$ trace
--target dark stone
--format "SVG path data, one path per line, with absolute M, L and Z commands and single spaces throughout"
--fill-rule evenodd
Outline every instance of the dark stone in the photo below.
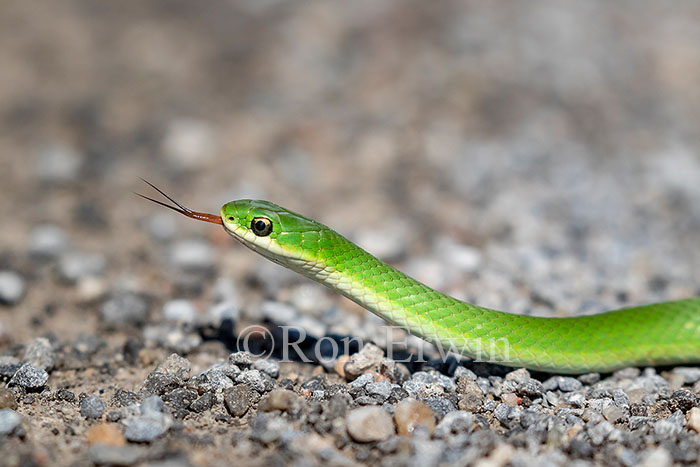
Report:
M 101 418 L 104 412 L 105 408 L 104 404 L 100 398 L 96 396 L 90 396 L 83 399 L 80 404 L 80 412 L 83 417 L 87 419 L 97 419 Z
M 680 410 L 685 413 L 692 408 L 698 406 L 698 398 L 693 392 L 684 389 L 680 389 L 673 392 L 669 401 L 668 402 L 670 410 L 673 412 Z
M 216 401 L 216 398 L 213 393 L 207 392 L 191 403 L 190 408 L 193 411 L 199 413 L 203 412 L 212 408 Z
M 171 406 L 174 410 L 181 409 L 185 409 L 189 407 L 198 397 L 198 393 L 196 391 L 184 388 L 179 388 L 165 394 L 162 399 Z
M 64 389 L 59 389 L 56 393 L 56 399 L 68 402 L 74 402 L 76 398 L 74 393 L 68 390 Z
M 121 407 L 126 407 L 132 404 L 139 402 L 140 399 L 138 395 L 132 392 L 121 389 L 117 389 L 111 400 L 111 405 Z
M 175 375 L 157 372 L 152 372 L 147 377 L 142 388 L 142 393 L 150 395 L 162 395 L 182 386 L 183 381 Z
M 224 391 L 224 401 L 227 409 L 232 416 L 237 417 L 241 417 L 247 412 L 250 406 L 250 402 L 253 396 L 253 389 L 246 384 L 240 384 Z

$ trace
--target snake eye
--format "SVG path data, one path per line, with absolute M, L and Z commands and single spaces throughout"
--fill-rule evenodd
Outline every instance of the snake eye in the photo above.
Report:
M 272 231 L 273 225 L 269 218 L 263 217 L 255 217 L 251 222 L 251 229 L 255 235 L 261 237 L 268 236 Z

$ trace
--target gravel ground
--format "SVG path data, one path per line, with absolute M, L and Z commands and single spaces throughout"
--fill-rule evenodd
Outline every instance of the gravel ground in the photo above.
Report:
M 381 321 L 348 301 L 243 249 L 218 228 L 190 221 L 130 195 L 146 188 L 137 177 L 149 179 L 194 209 L 215 212 L 225 201 L 245 197 L 269 199 L 325 222 L 400 269 L 449 294 L 493 308 L 545 316 L 563 316 L 700 295 L 700 130 L 700 8 L 691 3 L 534 1 L 525 3 L 388 1 L 319 2 L 157 1 L 87 2 L 8 2 L 0 16 L 0 187 L 0 456 L 3 465 L 374 465 L 582 466 L 591 464 L 665 466 L 696 463 L 700 454 L 700 367 L 623 369 L 613 374 L 553 375 L 452 358 L 442 361 L 434 348 L 409 338 L 406 350 L 390 346 Z M 335 359 L 282 361 L 279 341 L 290 324 L 304 330 L 303 351 L 351 336 L 361 340 Z

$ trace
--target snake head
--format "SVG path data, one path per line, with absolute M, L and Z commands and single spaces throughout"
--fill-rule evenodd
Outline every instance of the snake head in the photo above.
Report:
M 289 267 L 294 260 L 312 261 L 316 259 L 320 248 L 319 242 L 322 237 L 335 233 L 324 225 L 270 202 L 262 200 L 249 200 L 245 199 L 230 202 L 221 207 L 221 216 L 225 230 L 247 247 L 278 263 Z

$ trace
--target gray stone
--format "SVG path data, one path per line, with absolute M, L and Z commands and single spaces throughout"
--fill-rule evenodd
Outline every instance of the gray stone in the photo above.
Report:
M 510 381 L 514 381 L 520 384 L 526 381 L 532 379 L 528 370 L 524 368 L 521 368 L 508 373 L 505 377 L 505 380 Z
M 521 410 L 517 407 L 509 405 L 510 404 L 501 403 L 496 406 L 494 413 L 495 416 L 505 427 L 510 428 L 514 428 L 520 422 L 520 418 Z
M 296 321 L 298 314 L 295 308 L 288 304 L 275 301 L 265 301 L 260 304 L 260 315 L 264 318 L 269 320 L 274 323 L 282 325 L 296 325 Z
M 239 351 L 241 352 L 236 352 L 229 355 L 229 364 L 237 366 L 239 368 L 246 369 L 250 367 L 253 363 L 253 356 L 249 353 L 245 351 Z
M 240 373 L 236 378 L 236 382 L 246 384 L 261 394 L 270 391 L 274 388 L 274 380 L 268 375 L 256 369 L 246 370 Z
M 227 409 L 232 416 L 237 417 L 241 417 L 248 411 L 252 399 L 254 398 L 253 389 L 246 384 L 241 384 L 234 387 L 224 390 L 224 401 Z
M 350 382 L 348 386 L 351 388 L 364 388 L 368 384 L 374 381 L 374 375 L 367 373 L 368 374 L 363 374 L 358 377 L 354 380 Z
M 48 182 L 62 184 L 76 181 L 80 173 L 84 159 L 83 155 L 75 150 L 75 149 L 59 143 L 45 147 L 38 153 L 37 162 L 37 175 L 39 179 Z
M 658 438 L 663 439 L 669 439 L 675 436 L 680 433 L 683 429 L 683 425 L 674 421 L 666 419 L 661 419 L 653 422 L 653 428 L 654 432 Z
M 132 418 L 126 422 L 126 428 L 124 434 L 129 441 L 140 442 L 150 442 L 166 433 L 172 424 L 172 418 L 166 414 L 157 412 L 149 411 L 148 415 L 144 415 Z
M 149 415 L 161 413 L 165 412 L 165 404 L 162 398 L 156 395 L 145 398 L 141 403 L 140 408 L 142 415 Z
M 11 435 L 15 430 L 15 429 L 21 425 L 21 416 L 15 411 L 11 409 L 7 408 L 0 410 L 0 435 Z
M 675 375 L 679 375 L 682 379 L 683 384 L 692 384 L 700 380 L 700 367 L 677 367 L 672 369 L 672 373 Z
M 572 377 L 560 376 L 553 376 L 545 380 L 543 384 L 543 389 L 546 391 L 554 391 L 558 389 L 564 392 L 571 392 L 580 390 L 583 386 L 581 382 L 577 379 Z
M 164 136 L 161 142 L 161 148 L 166 158 L 176 168 L 180 170 L 191 170 L 201 167 L 202 163 L 212 158 L 216 150 L 217 142 L 216 131 L 207 121 L 186 117 L 181 117 L 168 122 Z
M 384 357 L 384 352 L 377 346 L 368 342 L 359 352 L 350 356 L 345 364 L 344 368 L 345 376 L 348 381 L 352 381 L 366 371 L 372 368 L 378 368 Z
M 197 311 L 194 305 L 190 300 L 182 299 L 178 299 L 174 300 L 170 300 L 163 305 L 162 312 L 163 319 L 167 321 L 171 321 L 187 323 L 194 323 L 197 317 Z
M 473 416 L 471 413 L 461 410 L 457 410 L 446 414 L 435 429 L 434 436 L 439 439 L 446 439 L 458 435 L 471 432 L 473 425 Z
M 170 260 L 173 265 L 184 271 L 193 272 L 206 272 L 212 270 L 214 266 L 214 254 L 210 243 L 194 239 L 181 241 L 173 245 L 170 250 Z
M 196 379 L 200 392 L 213 392 L 218 393 L 234 386 L 234 382 L 233 382 L 240 373 L 240 369 L 237 366 L 221 362 L 223 363 L 216 363 L 198 375 Z
M 28 251 L 31 256 L 41 259 L 46 259 L 55 258 L 65 252 L 68 247 L 68 237 L 64 230 L 57 226 L 52 224 L 42 224 L 32 229 L 29 236 Z
M 54 367 L 56 362 L 56 355 L 49 340 L 40 336 L 32 341 L 25 347 L 22 359 L 23 362 L 32 364 L 36 367 L 50 372 Z
M 142 324 L 147 320 L 148 311 L 148 306 L 145 300 L 140 296 L 132 293 L 124 292 L 115 295 L 104 302 L 100 308 L 100 319 L 111 328 L 120 328 L 126 326 L 136 326 Z
M 72 284 L 76 283 L 82 279 L 101 275 L 105 268 L 107 263 L 103 255 L 95 253 L 71 252 L 62 255 L 58 264 L 58 272 L 60 277 L 67 282 Z
M 47 372 L 28 363 L 21 366 L 15 373 L 7 384 L 20 386 L 26 389 L 37 389 L 43 387 L 48 380 L 49 376 Z
M 543 384 L 538 381 L 533 379 L 528 379 L 519 383 L 517 389 L 517 393 L 528 397 L 532 399 L 540 397 L 544 394 Z
M 265 411 L 282 410 L 287 410 L 296 406 L 299 400 L 299 396 L 291 390 L 283 389 L 276 389 L 268 393 L 270 394 L 259 403 L 259 410 Z
M 588 433 L 592 444 L 596 446 L 600 446 L 615 429 L 610 422 L 603 421 L 599 423 L 588 429 Z
M 277 378 L 279 376 L 280 370 L 279 362 L 274 360 L 266 359 L 262 359 L 254 362 L 253 368 L 261 371 L 273 378 Z
M 384 408 L 374 406 L 355 409 L 348 412 L 346 416 L 346 424 L 348 433 L 351 438 L 358 442 L 377 442 L 387 439 L 395 434 L 394 423 L 391 416 Z
M 170 374 L 184 381 L 189 378 L 191 370 L 191 364 L 187 359 L 175 353 L 173 353 L 153 371 L 156 372 Z
M 26 289 L 25 281 L 19 274 L 13 271 L 5 270 L 0 271 L 0 304 L 11 305 L 17 304 L 24 296 Z
M 433 410 L 436 414 L 444 415 L 451 412 L 456 410 L 456 408 L 452 402 L 448 399 L 444 397 L 430 397 L 421 400 L 423 403 Z
M 216 402 L 216 397 L 212 392 L 207 392 L 191 403 L 190 408 L 193 412 L 201 413 L 207 410 L 211 409 Z
M 147 450 L 143 447 L 131 445 L 123 446 L 116 446 L 100 443 L 89 447 L 88 454 L 89 460 L 96 465 L 107 465 L 124 466 L 136 464 L 145 458 L 147 454 Z
M 389 398 L 390 394 L 391 396 L 392 385 L 389 381 L 382 381 L 378 382 L 371 382 L 366 385 L 365 389 L 370 396 L 376 397 L 382 402 Z
M 202 318 L 203 323 L 212 326 L 217 327 L 226 320 L 229 320 L 236 323 L 240 317 L 240 311 L 238 303 L 232 300 L 221 302 L 209 308 L 208 310 Z
M 193 331 L 188 331 L 177 325 L 163 324 L 165 325 L 149 325 L 144 327 L 143 332 L 145 343 L 160 347 L 164 347 L 179 354 L 187 354 L 199 347 L 202 342 L 201 336 L 197 333 Z
M 103 414 L 105 409 L 105 405 L 99 397 L 95 396 L 88 396 L 81 401 L 80 406 L 80 412 L 83 417 L 87 419 L 97 419 L 101 418 Z

